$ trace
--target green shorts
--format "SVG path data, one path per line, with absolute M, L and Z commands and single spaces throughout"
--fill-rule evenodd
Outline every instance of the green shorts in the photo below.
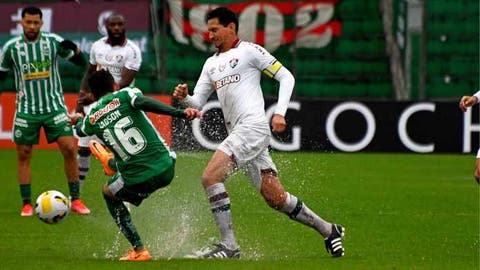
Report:
M 73 131 L 71 125 L 68 124 L 68 118 L 66 110 L 60 110 L 52 113 L 37 115 L 26 114 L 17 112 L 15 115 L 13 131 L 13 140 L 18 145 L 34 145 L 39 143 L 40 130 L 43 126 L 48 143 L 52 143 L 62 136 L 73 136 Z
M 109 190 L 114 194 L 115 198 L 128 202 L 136 206 L 139 206 L 143 200 L 149 197 L 153 192 L 170 184 L 174 177 L 175 167 L 175 159 L 173 164 L 163 172 L 158 175 L 151 178 L 143 182 L 135 184 L 130 185 L 126 185 L 124 180 L 119 172 L 109 179 L 108 184 Z

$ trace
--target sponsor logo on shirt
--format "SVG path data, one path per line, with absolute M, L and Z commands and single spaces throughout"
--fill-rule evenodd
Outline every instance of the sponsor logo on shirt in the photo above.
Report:
M 26 81 L 33 80 L 37 80 L 46 79 L 50 77 L 50 71 L 42 71 L 40 72 L 36 72 L 28 73 L 24 74 L 24 80 Z
M 33 61 L 28 63 L 24 63 L 22 66 L 22 72 L 24 72 L 23 78 L 25 81 L 36 80 L 46 79 L 50 78 L 51 75 L 49 70 L 51 65 L 51 63 L 50 59 L 47 59 L 43 61 Z M 44 71 L 39 71 L 42 70 Z
M 92 115 L 89 118 L 89 122 L 93 125 L 103 116 L 108 113 L 114 110 L 120 106 L 120 102 L 118 98 L 115 98 L 104 107 L 97 111 Z
M 51 63 L 50 59 L 48 59 L 44 61 L 32 61 L 28 63 L 24 63 L 22 66 L 22 68 L 23 72 L 27 72 L 33 69 L 36 70 L 49 69 L 51 65 Z
M 121 74 L 121 72 L 123 68 L 122 66 L 119 67 L 111 65 L 104 65 L 98 64 L 97 67 L 97 71 L 101 70 L 105 70 L 108 71 L 115 77 L 116 74 Z
M 224 77 L 221 79 L 214 82 L 214 89 L 217 90 L 221 88 L 226 85 L 233 83 L 239 82 L 241 78 L 240 74 L 234 74 L 232 75 L 231 75 Z

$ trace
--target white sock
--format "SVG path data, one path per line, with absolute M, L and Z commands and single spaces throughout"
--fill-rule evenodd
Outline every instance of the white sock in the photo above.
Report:
M 331 235 L 331 228 L 332 224 L 324 220 L 307 207 L 303 202 L 293 195 L 287 192 L 286 194 L 287 196 L 286 200 L 284 204 L 280 210 L 288 215 L 292 219 L 311 227 L 318 231 L 323 237 L 327 237 Z
M 221 243 L 225 244 L 227 248 L 232 249 L 237 249 L 238 247 L 235 239 L 231 214 L 230 207 L 230 200 L 227 192 L 223 183 L 217 183 L 206 188 L 206 192 L 210 203 L 211 210 L 215 220 L 221 236 Z

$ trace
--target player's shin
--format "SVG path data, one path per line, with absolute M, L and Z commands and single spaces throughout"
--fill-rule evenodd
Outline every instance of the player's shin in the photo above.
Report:
M 143 250 L 144 246 L 135 226 L 131 220 L 131 216 L 129 212 L 125 206 L 122 201 L 114 199 L 104 195 L 104 198 L 109 212 L 122 233 L 127 239 L 135 250 Z
M 79 198 L 80 190 L 80 186 L 79 181 L 69 180 L 68 184 L 70 195 L 71 201 L 73 201 Z
M 27 204 L 31 203 L 31 185 L 29 184 L 21 184 L 19 185 L 20 189 L 20 192 L 23 204 Z
M 90 159 L 91 153 L 88 147 L 79 147 L 78 152 L 78 156 L 77 156 L 79 168 L 78 167 L 79 172 L 80 190 L 81 190 L 85 179 L 90 167 Z
M 327 237 L 331 234 L 331 223 L 327 222 L 321 218 L 311 210 L 299 199 L 293 195 L 287 192 L 286 200 L 284 204 L 280 210 L 286 214 L 292 219 L 311 227 L 318 231 L 322 236 Z
M 230 201 L 229 196 L 227 192 L 223 183 L 217 183 L 206 188 L 206 192 L 209 199 L 211 210 L 218 228 L 220 232 L 221 236 L 221 241 L 226 247 L 230 249 L 234 249 L 238 248 L 238 246 L 235 239 L 231 214 L 230 207 Z

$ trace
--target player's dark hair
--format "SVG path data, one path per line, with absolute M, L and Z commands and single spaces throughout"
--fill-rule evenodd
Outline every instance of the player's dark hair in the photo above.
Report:
M 234 23 L 236 33 L 238 33 L 238 19 L 235 13 L 229 9 L 225 7 L 219 7 L 217 8 L 212 10 L 207 13 L 205 21 L 208 22 L 208 20 L 216 18 L 218 19 L 219 23 L 225 27 L 230 23 Z
M 40 17 L 41 20 L 43 16 L 41 9 L 37 8 L 39 7 L 32 6 L 28 6 L 23 9 L 21 15 L 23 19 L 25 16 L 25 14 L 36 15 L 38 14 Z
M 118 17 L 122 19 L 121 20 L 125 23 L 125 19 L 123 15 L 119 13 L 113 12 L 115 13 L 110 14 L 106 19 L 105 17 L 105 23 L 109 23 L 108 22 L 110 19 Z
M 88 85 L 95 99 L 97 100 L 106 94 L 114 91 L 114 79 L 112 75 L 108 71 L 104 70 L 100 70 L 93 73 L 92 73 L 90 77 L 88 79 Z

